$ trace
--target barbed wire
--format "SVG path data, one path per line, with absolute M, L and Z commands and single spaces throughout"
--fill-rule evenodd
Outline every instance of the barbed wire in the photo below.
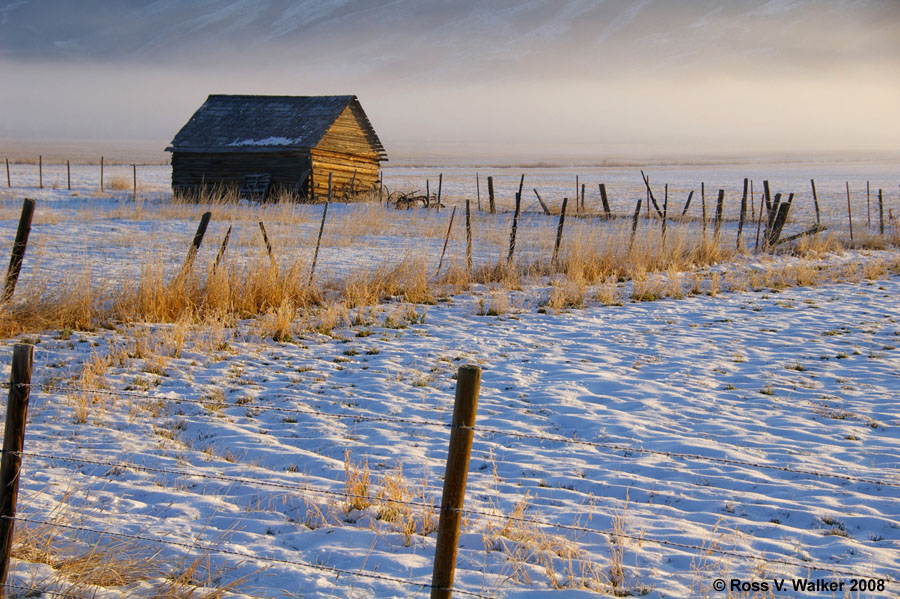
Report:
M 130 391 L 118 391 L 87 388 L 69 385 L 46 388 L 36 384 L 31 384 L 32 388 L 37 387 L 43 392 L 54 391 L 70 391 L 119 397 L 130 397 L 144 399 L 152 401 L 165 401 L 213 407 L 217 410 L 223 409 L 240 408 L 247 410 L 272 411 L 283 413 L 299 414 L 324 417 L 339 420 L 345 419 L 359 421 L 405 424 L 443 428 L 451 428 L 452 424 L 420 419 L 383 416 L 370 416 L 362 414 L 336 413 L 296 408 L 290 408 L 246 403 L 244 404 L 218 402 L 213 400 L 191 399 L 187 398 L 152 395 Z
M 114 469 L 119 468 L 185 477 L 192 477 L 276 488 L 298 492 L 353 499 L 373 499 L 369 496 L 340 491 L 335 491 L 300 485 L 293 485 L 285 483 L 224 475 L 220 475 L 140 465 L 128 462 L 116 462 L 67 456 L 60 456 L 24 451 L 15 453 L 24 457 L 37 458 L 52 461 L 56 460 L 109 467 Z M 440 506 L 425 502 L 401 500 L 388 497 L 376 497 L 379 501 L 420 507 L 439 511 Z
M 755 560 L 773 564 L 792 566 L 813 570 L 831 572 L 853 577 L 863 577 L 870 576 L 829 566 L 776 558 L 772 559 L 745 552 L 741 552 L 707 546 L 665 540 L 606 529 L 594 529 L 576 525 L 570 525 L 545 521 L 538 519 L 498 514 L 471 508 L 458 509 L 454 508 L 447 508 L 453 511 L 484 516 L 503 521 L 503 520 L 552 528 L 603 535 L 609 537 L 612 543 L 616 537 L 677 548 L 715 553 L 729 556 Z M 885 576 L 886 580 L 897 582 L 892 578 Z
M 900 482 L 895 482 L 843 474 L 795 468 L 772 464 L 762 464 L 745 460 L 659 450 L 609 443 L 589 441 L 561 436 L 500 430 L 500 429 L 477 426 L 473 427 L 462 427 L 485 436 L 489 434 L 582 445 L 598 448 L 627 452 L 656 455 L 672 458 L 745 466 L 753 468 L 781 471 L 864 483 L 885 486 L 900 488 Z
M 663 457 L 734 465 L 813 476 L 817 478 L 831 478 L 853 482 L 900 488 L 900 482 L 891 481 L 851 475 L 754 462 L 746 460 L 650 449 L 619 444 L 591 441 L 562 436 L 504 430 L 488 427 L 462 427 L 484 436 L 496 435 L 581 445 L 610 450 L 663 456 Z M 78 386 L 67 385 L 50 388 L 54 390 L 140 398 L 155 401 L 167 401 L 207 406 L 214 406 L 218 409 L 241 408 L 319 416 L 338 420 L 347 419 L 362 421 L 381 422 L 445 428 L 452 428 L 451 424 L 411 418 L 390 417 L 343 413 L 333 413 L 275 406 L 265 406 L 246 404 L 224 404 L 220 402 L 153 395 L 131 391 L 117 391 L 86 388 Z
M 309 569 L 322 571 L 340 575 L 348 575 L 415 587 L 442 590 L 449 590 L 456 594 L 470 596 L 480 599 L 493 599 L 487 596 L 470 591 L 437 587 L 429 583 L 424 583 L 368 571 L 357 571 L 331 566 L 281 558 L 265 557 L 246 552 L 222 548 L 200 543 L 190 543 L 157 538 L 134 534 L 99 530 L 82 526 L 78 526 L 57 522 L 49 522 L 35 518 L 18 516 L 4 516 L 0 517 L 6 519 L 20 522 L 60 528 L 104 536 L 149 542 L 195 551 L 201 551 L 277 564 L 302 567 Z
M 35 585 L 29 586 L 6 582 L 6 589 L 17 589 L 29 594 L 24 595 L 24 597 L 35 597 L 34 592 L 41 596 L 46 595 L 68 599 L 85 599 L 88 597 L 94 597 L 95 592 L 88 595 L 82 594 L 72 594 L 56 590 L 41 588 Z M 242 598 L 257 599 L 274 599 L 271 597 L 264 597 L 230 589 L 217 589 L 214 590 L 216 597 L 225 596 L 234 596 Z M 73 583 L 72 586 L 78 586 L 98 588 L 104 588 L 97 585 L 92 585 L 84 583 Z
M 500 514 L 476 508 L 457 508 L 447 507 L 446 509 L 464 514 L 481 516 L 500 521 L 509 521 L 537 526 L 607 536 L 612 543 L 616 537 L 665 546 L 696 551 L 703 551 L 775 564 L 836 573 L 854 577 L 868 576 L 859 573 L 834 567 L 778 558 L 768 558 L 750 553 L 660 539 L 606 529 L 599 529 L 570 524 L 551 522 L 542 519 Z M 345 498 L 373 499 L 371 497 L 350 493 L 295 486 L 281 483 L 221 475 L 213 475 L 196 472 L 187 472 L 120 462 L 109 462 L 97 460 L 40 454 L 32 452 L 21 452 L 22 456 L 123 468 L 161 473 L 259 485 Z M 429 503 L 378 498 L 389 502 L 438 510 L 438 506 Z

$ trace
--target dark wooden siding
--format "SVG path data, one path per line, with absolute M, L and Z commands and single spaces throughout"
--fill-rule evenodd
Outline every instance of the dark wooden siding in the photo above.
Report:
M 189 188 L 201 185 L 239 185 L 243 182 L 245 175 L 267 173 L 271 175 L 272 186 L 293 188 L 304 170 L 309 168 L 309 153 L 305 151 L 273 152 L 261 152 L 199 153 L 174 151 L 172 157 L 172 180 L 173 188 Z

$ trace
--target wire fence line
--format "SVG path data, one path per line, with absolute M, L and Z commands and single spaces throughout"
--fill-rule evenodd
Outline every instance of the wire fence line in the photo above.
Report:
M 274 488 L 295 492 L 299 492 L 345 499 L 372 499 L 368 496 L 356 494 L 348 491 L 336 491 L 300 485 L 295 485 L 273 481 L 204 473 L 195 471 L 178 470 L 140 465 L 121 461 L 117 462 L 67 456 L 50 455 L 34 452 L 17 452 L 20 456 L 51 461 L 64 461 L 73 463 L 86 464 L 163 474 L 167 474 L 182 477 L 190 477 Z M 418 501 L 401 500 L 388 497 L 379 497 L 378 501 L 424 508 L 435 510 L 440 510 L 440 505 Z
M 123 469 L 184 477 L 188 477 L 272 488 L 295 493 L 301 493 L 345 500 L 350 499 L 371 500 L 371 496 L 354 493 L 347 490 L 339 491 L 299 484 L 291 484 L 268 480 L 225 475 L 210 474 L 205 472 L 172 469 L 142 465 L 124 461 L 113 461 L 24 451 L 15 453 L 21 456 L 50 462 L 59 461 L 80 464 L 102 466 L 112 470 Z M 530 518 L 521 518 L 473 508 L 458 509 L 448 508 L 469 515 L 478 515 L 495 519 L 517 521 L 546 527 L 602 534 L 613 534 L 613 531 L 587 528 L 551 522 Z M 381 502 L 439 511 L 441 506 L 432 502 L 396 499 L 386 496 L 379 496 L 376 501 Z M 561 489 L 567 491 L 572 489 Z
M 485 595 L 471 591 L 438 587 L 431 584 L 377 573 L 372 571 L 354 570 L 282 558 L 267 557 L 252 553 L 195 542 L 191 543 L 141 535 L 104 530 L 98 530 L 93 528 L 43 520 L 35 518 L 19 516 L 0 516 L 5 519 L 42 526 L 55 527 L 107 537 L 148 542 L 194 551 L 199 550 L 205 552 L 274 564 L 296 566 L 341 575 L 347 575 L 403 585 L 423 589 L 451 590 L 455 594 L 475 597 L 481 599 L 492 599 Z
M 197 405 L 218 410 L 238 408 L 248 410 L 255 410 L 325 417 L 337 420 L 353 420 L 359 422 L 374 422 L 417 425 L 442 428 L 447 429 L 451 428 L 451 424 L 419 419 L 384 416 L 369 416 L 362 414 L 325 412 L 299 408 L 289 408 L 277 406 L 268 406 L 245 403 L 241 404 L 235 403 L 228 404 L 211 400 L 193 399 L 180 397 L 160 396 L 128 391 L 119 391 L 81 387 L 69 385 L 48 387 L 32 384 L 32 388 L 36 387 L 43 392 L 57 391 L 104 395 L 116 397 L 128 397 L 144 399 L 151 401 L 163 401 Z
M 614 544 L 618 538 L 696 552 L 723 555 L 774 565 L 786 566 L 856 577 L 868 576 L 848 569 L 796 560 L 768 557 L 746 552 L 655 538 L 615 530 L 591 528 L 574 524 L 555 523 L 540 519 L 500 513 L 474 508 L 442 508 L 430 502 L 383 498 L 388 502 L 435 510 L 446 509 L 466 514 L 539 527 L 606 536 Z M 515 438 L 525 438 L 558 443 L 575 444 L 625 453 L 625 457 L 646 454 L 691 461 L 701 461 L 780 471 L 890 487 L 900 487 L 900 483 L 872 478 L 757 463 L 752 461 L 656 450 L 611 443 L 597 442 L 556 435 L 517 432 L 478 426 L 458 426 L 484 437 L 499 435 Z M 27 385 L 45 392 L 58 391 L 137 398 L 149 401 L 166 401 L 199 405 L 217 409 L 240 408 L 264 411 L 268 410 L 325 417 L 340 420 L 347 419 L 410 425 L 452 428 L 449 424 L 413 418 L 385 417 L 342 412 L 324 412 L 313 410 L 232 403 L 224 406 L 222 402 L 84 387 L 75 385 L 53 386 Z M 263 557 L 249 553 L 216 547 L 101 530 L 32 518 L 12 517 L 17 521 L 59 527 L 94 534 L 159 543 L 164 545 L 314 569 L 339 575 L 344 574 L 417 587 L 449 590 L 423 583 L 371 572 L 356 571 L 295 560 Z M 368 495 L 241 477 L 139 465 L 121 461 L 113 461 L 21 451 L 16 453 L 21 457 L 135 470 L 169 475 L 200 478 L 240 484 L 254 485 L 316 495 L 349 499 L 372 499 Z M 470 591 L 451 589 L 459 595 L 481 597 L 488 596 Z M 897 581 L 885 576 L 891 582 Z
M 600 529 L 570 524 L 557 523 L 535 518 L 530 518 L 481 510 L 476 508 L 467 508 L 459 509 L 448 507 L 447 509 L 469 515 L 476 515 L 500 521 L 508 521 L 540 527 L 602 535 L 607 537 L 613 544 L 618 539 L 629 539 L 637 542 L 740 558 L 773 565 L 788 566 L 861 578 L 869 575 L 831 565 L 819 564 L 811 562 L 768 557 L 751 553 L 701 545 L 666 540 L 609 529 Z M 339 497 L 368 499 L 369 497 L 344 492 L 305 488 L 278 483 L 233 477 L 139 466 L 133 464 L 44 455 L 31 452 L 20 452 L 23 456 L 115 467 L 121 467 L 152 472 L 192 476 L 203 478 L 262 485 Z M 439 506 L 422 502 L 386 499 L 394 503 L 439 510 Z M 122 533 L 108 533 L 130 538 L 141 539 L 170 544 L 175 543 L 136 535 L 126 535 Z M 64 525 L 65 528 L 103 534 L 91 528 Z M 57 525 L 33 519 L 27 519 L 33 523 L 49 525 Z M 897 582 L 893 578 L 885 576 L 888 581 Z M 267 562 L 269 558 L 259 558 Z M 289 560 L 285 563 L 293 563 Z
M 638 447 L 600 442 L 596 442 L 561 436 L 519 432 L 477 426 L 471 429 L 483 436 L 490 435 L 498 435 L 580 445 L 625 452 L 655 455 L 671 458 L 745 466 L 753 468 L 779 471 L 830 478 L 890 487 L 900 488 L 900 482 L 889 481 L 828 472 L 794 468 L 787 466 L 760 463 L 743 460 L 719 457 L 649 449 Z
M 767 557 L 750 553 L 654 538 L 643 535 L 634 535 L 610 529 L 601 529 L 505 514 L 474 508 L 446 508 L 468 515 L 476 515 L 500 521 L 508 521 L 540 527 L 602 535 L 608 537 L 612 543 L 618 538 L 695 551 L 713 553 L 777 565 L 790 566 L 857 577 L 862 577 L 866 575 L 828 565 Z M 335 491 L 263 480 L 185 471 L 139 465 L 126 462 L 116 462 L 43 454 L 35 452 L 19 452 L 24 457 L 97 465 L 113 468 L 126 468 L 135 470 L 224 481 L 229 482 L 263 486 L 339 498 L 370 499 L 370 497 L 342 491 Z M 437 511 L 441 507 L 431 503 L 383 498 L 379 498 L 387 502 L 424 508 Z
M 900 481 L 895 481 L 773 464 L 767 464 L 738 459 L 650 449 L 614 443 L 600 442 L 555 435 L 510 431 L 489 427 L 477 426 L 475 427 L 459 427 L 471 430 L 483 437 L 494 435 L 579 445 L 622 452 L 626 454 L 631 453 L 653 455 L 669 458 L 742 466 L 751 468 L 786 472 L 822 478 L 829 478 L 858 483 L 900 488 Z M 353 420 L 426 426 L 450 429 L 452 424 L 419 419 L 413 419 L 397 417 L 371 416 L 353 413 L 336 413 L 294 408 L 218 402 L 169 396 L 159 396 L 129 391 L 117 391 L 67 385 L 40 389 L 44 391 L 71 391 L 81 393 L 93 393 L 111 396 L 121 396 L 138 398 L 153 401 L 167 401 L 216 407 L 218 409 L 239 408 L 300 414 L 325 417 L 340 420 L 348 419 Z

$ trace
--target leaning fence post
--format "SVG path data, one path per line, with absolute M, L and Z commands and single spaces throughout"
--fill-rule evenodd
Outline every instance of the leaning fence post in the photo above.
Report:
M 17 497 L 19 487 L 23 446 L 32 372 L 34 346 L 29 344 L 16 344 L 13 353 L 3 445 L 3 453 L 0 462 L 0 599 L 4 597 L 10 557 L 13 541 Z
M 639 219 L 642 202 L 642 198 L 639 198 L 636 204 L 636 207 L 633 216 L 632 225 L 629 244 L 629 253 L 632 250 L 638 225 L 638 219 Z
M 177 282 L 190 272 L 194 261 L 206 232 L 207 227 L 211 217 L 211 212 L 205 212 L 202 216 L 185 261 L 179 274 L 176 280 Z
M 276 263 L 273 253 L 272 247 L 267 234 L 263 221 L 259 221 L 258 223 L 262 233 L 263 239 L 267 252 L 269 258 L 272 266 L 275 267 Z
M 662 250 L 663 256 L 665 253 L 666 240 L 667 220 L 668 196 L 668 185 L 666 182 L 665 187 L 663 207 L 663 214 L 661 220 L 661 240 Z
M 599 183 L 599 189 L 601 197 L 601 200 L 606 220 L 611 218 L 611 209 L 608 200 L 606 187 L 604 183 Z
M 507 259 L 507 263 L 508 265 L 512 263 L 516 242 L 517 222 L 520 214 L 521 194 L 517 193 L 515 201 L 515 209 L 511 229 L 509 247 Z
M 11 256 L 2 297 L 0 304 L 5 304 L 12 298 L 17 283 L 26 249 L 34 211 L 35 204 L 35 200 L 27 198 L 24 201 Z
M 451 232 L 455 216 L 456 206 L 454 206 L 452 210 L 450 219 L 447 231 L 440 258 L 439 263 L 437 270 L 435 274 L 435 279 L 439 276 L 442 266 L 443 261 Z
M 9 166 L 9 162 L 8 158 L 5 159 L 6 165 L 6 170 L 7 178 L 8 188 L 11 188 L 10 170 Z
M 214 263 L 212 271 L 215 272 L 224 256 L 226 251 L 232 229 L 232 226 L 229 226 L 219 250 Z
M 458 371 L 456 393 L 446 468 L 445 473 L 431 587 L 431 599 L 451 599 L 464 497 L 476 416 L 481 374 L 481 368 L 471 365 L 464 365 Z
M 329 204 L 332 198 L 332 173 L 329 171 L 328 190 L 328 194 L 326 202 L 324 206 L 318 234 L 316 246 L 312 262 L 308 281 L 308 285 L 311 286 L 313 281 L 314 273 L 322 237 Z
M 567 198 L 564 198 L 562 203 L 558 225 L 553 257 L 553 264 L 555 268 L 558 263 L 558 255 L 563 233 L 564 224 L 567 205 Z

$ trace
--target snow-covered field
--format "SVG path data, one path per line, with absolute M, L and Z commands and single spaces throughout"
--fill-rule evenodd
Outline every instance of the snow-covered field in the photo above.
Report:
M 456 577 L 456 597 L 587 597 L 611 589 L 652 597 L 727 597 L 713 588 L 715 579 L 774 584 L 774 579 L 843 580 L 842 591 L 803 596 L 847 596 L 852 578 L 886 581 L 861 597 L 900 596 L 900 408 L 896 401 L 900 386 L 900 278 L 887 275 L 881 280 L 772 291 L 733 293 L 559 311 L 537 311 L 533 288 L 510 293 L 501 315 L 484 316 L 485 288 L 426 307 L 395 302 L 354 311 L 354 324 L 280 343 L 262 337 L 251 321 L 205 331 L 185 325 L 124 325 L 92 332 L 51 331 L 19 337 L 38 343 L 19 504 L 20 526 L 40 533 L 49 521 L 59 539 L 78 539 L 82 546 L 55 542 L 57 554 L 90 555 L 125 572 L 124 555 L 154 552 L 132 573 L 85 590 L 54 581 L 53 569 L 66 570 L 64 559 L 14 559 L 13 584 L 95 597 L 166 596 L 163 580 L 190 570 L 196 556 L 204 560 L 184 581 L 223 589 L 228 597 L 403 597 L 427 596 L 457 367 L 468 362 L 483 367 L 483 376 Z M 11 244 L 20 194 L 55 208 L 31 233 L 43 266 L 62 276 L 77 247 L 95 257 L 103 241 L 118 240 L 103 262 L 112 280 L 128 278 L 144 247 L 126 242 L 138 233 L 190 239 L 195 220 L 124 217 L 135 206 L 126 190 L 102 199 L 65 192 L 65 169 L 44 166 L 44 190 L 15 188 L 6 197 L 1 247 Z M 651 181 L 690 189 L 727 187 L 733 201 L 742 176 L 769 177 L 777 190 L 798 192 L 814 176 L 826 213 L 840 214 L 843 182 L 849 178 L 865 209 L 865 179 L 891 192 L 885 212 L 896 206 L 896 169 L 886 165 L 840 169 L 780 169 L 652 170 Z M 587 185 L 605 181 L 625 211 L 641 193 L 636 169 L 579 170 Z M 574 170 L 528 169 L 525 183 L 553 202 L 563 196 Z M 167 168 L 145 167 L 144 202 L 166 207 Z M 471 170 L 444 173 L 444 192 L 451 201 L 475 196 Z M 353 246 L 330 248 L 323 256 L 323 272 L 361 261 L 367 253 Z M 395 169 L 384 174 L 389 187 L 417 187 L 440 170 Z M 297 225 L 315 232 L 321 207 L 297 207 Z M 371 479 L 349 491 L 344 482 L 367 463 Z M 495 173 L 507 200 L 520 172 Z M 828 258 L 896 260 L 897 250 Z M 3 340 L 0 359 L 7 369 L 15 340 Z M 774 589 L 730 596 L 802 596 Z M 90 187 L 93 167 L 78 167 L 79 185 Z M 34 165 L 13 165 L 16 182 L 29 177 Z M 408 242 L 387 236 L 384 249 Z M 185 246 L 170 248 L 180 260 Z

